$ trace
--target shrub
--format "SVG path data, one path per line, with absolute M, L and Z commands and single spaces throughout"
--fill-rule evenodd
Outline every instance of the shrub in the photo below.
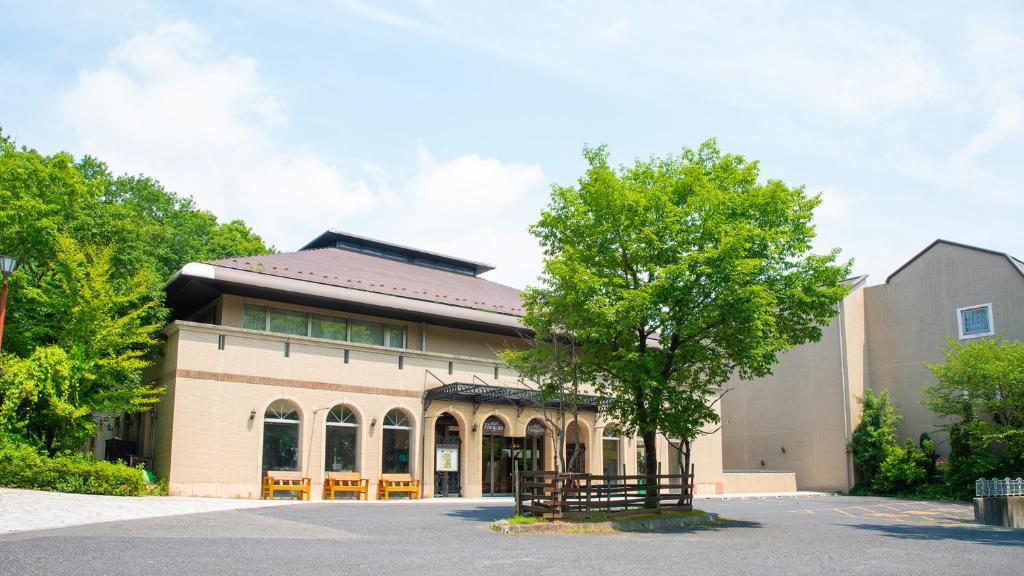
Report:
M 29 445 L 0 439 L 0 486 L 41 490 L 90 494 L 133 496 L 165 494 L 167 489 L 161 484 L 147 484 L 141 467 L 133 468 L 121 463 L 113 463 L 95 459 L 92 455 L 78 453 L 53 457 L 45 456 Z
M 889 399 L 888 390 L 876 395 L 869 388 L 858 401 L 863 407 L 861 420 L 853 432 L 849 448 L 852 453 L 856 470 L 859 474 L 861 482 L 869 486 L 873 484 L 873 479 L 888 456 L 888 452 L 898 445 L 896 441 L 896 431 L 901 419 Z
M 927 470 L 928 462 L 926 453 L 908 440 L 905 446 L 893 446 L 887 452 L 884 460 L 881 464 L 878 472 L 874 477 L 871 485 L 874 491 L 885 494 L 912 494 L 929 480 Z

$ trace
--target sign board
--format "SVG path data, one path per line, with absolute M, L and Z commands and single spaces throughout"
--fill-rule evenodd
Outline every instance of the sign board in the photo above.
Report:
M 533 420 L 528 423 L 526 430 L 526 436 L 543 436 L 546 432 L 546 428 L 542 422 L 535 420 Z
M 483 423 L 483 432 L 487 434 L 498 435 L 503 435 L 505 431 L 505 426 L 502 421 L 494 417 L 490 417 Z
M 436 472 L 458 472 L 459 449 L 450 447 L 438 447 L 436 450 Z

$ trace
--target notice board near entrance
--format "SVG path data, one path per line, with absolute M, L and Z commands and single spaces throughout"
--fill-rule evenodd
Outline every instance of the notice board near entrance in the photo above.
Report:
M 458 447 L 436 447 L 436 472 L 458 472 L 459 452 Z

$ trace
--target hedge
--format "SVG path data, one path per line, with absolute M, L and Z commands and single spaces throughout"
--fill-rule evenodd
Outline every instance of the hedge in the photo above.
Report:
M 134 468 L 121 463 L 113 463 L 96 459 L 88 454 L 60 455 L 53 458 L 42 455 L 30 446 L 0 440 L 0 486 L 5 487 L 76 493 L 127 496 L 159 495 L 167 492 L 161 484 L 147 484 L 142 467 Z

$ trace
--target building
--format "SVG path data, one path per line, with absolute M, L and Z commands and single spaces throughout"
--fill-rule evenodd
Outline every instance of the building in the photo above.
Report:
M 340 232 L 325 232 L 296 252 L 188 264 L 165 286 L 172 313 L 163 358 L 146 377 L 167 387 L 165 397 L 150 414 L 101 419 L 97 456 L 142 456 L 175 494 L 255 498 L 266 470 L 290 470 L 312 479 L 314 496 L 328 471 L 355 471 L 370 481 L 372 497 L 380 473 L 408 473 L 423 481 L 424 497 L 510 494 L 514 469 L 553 469 L 555 441 L 531 386 L 501 362 L 498 351 L 526 345 L 519 291 L 484 279 L 487 265 Z M 1005 254 L 938 240 L 890 275 L 884 284 L 869 287 L 866 276 L 847 280 L 850 289 L 820 339 L 781 354 L 772 375 L 753 381 L 731 381 L 720 405 L 723 428 L 695 442 L 696 493 L 768 492 L 801 489 L 848 490 L 856 481 L 847 445 L 859 418 L 858 398 L 867 389 L 888 390 L 904 418 L 900 436 L 916 440 L 923 431 L 933 435 L 941 452 L 947 450 L 940 424 L 921 404 L 923 387 L 934 382 L 924 363 L 941 361 L 947 341 L 987 337 L 1024 338 L 1024 263 Z M 642 456 L 642 441 L 619 434 L 591 401 L 579 414 L 579 434 L 583 458 L 576 469 L 605 474 L 635 474 Z M 665 439 L 658 439 L 659 468 L 668 473 L 679 473 L 676 452 Z
M 997 336 L 1013 340 L 1024 340 L 1024 262 L 1006 254 L 938 239 L 890 275 L 882 285 L 867 286 L 865 277 L 850 280 L 851 291 L 838 307 L 836 319 L 824 331 L 822 340 L 781 354 L 771 376 L 750 382 L 733 381 L 722 403 L 724 470 L 792 470 L 801 489 L 848 490 L 855 482 L 852 460 L 846 448 L 860 415 L 856 399 L 866 389 L 888 391 L 902 418 L 899 441 L 918 440 L 923 432 L 932 436 L 940 453 L 949 454 L 942 423 L 922 404 L 924 387 L 935 383 L 926 363 L 942 363 L 947 342 Z
M 111 426 L 168 481 L 173 494 L 256 498 L 266 470 L 292 470 L 312 479 L 314 498 L 327 471 L 356 471 L 370 480 L 371 498 L 381 473 L 409 473 L 423 481 L 424 496 L 510 494 L 513 469 L 552 469 L 555 447 L 540 406 L 530 400 L 531 389 L 498 359 L 497 351 L 524 345 L 519 291 L 481 278 L 488 265 L 343 233 L 325 232 L 297 252 L 187 264 L 165 287 L 173 313 L 162 361 L 147 376 L 167 387 L 165 395 L 152 414 L 118 419 Z M 579 470 L 635 474 L 641 441 L 618 435 L 592 405 L 584 406 L 578 418 L 583 455 Z M 721 466 L 720 435 L 702 438 L 695 447 L 698 492 L 720 492 L 727 489 Z M 657 448 L 666 473 L 679 471 L 667 441 L 661 439 Z M 437 470 L 442 457 L 446 470 Z

